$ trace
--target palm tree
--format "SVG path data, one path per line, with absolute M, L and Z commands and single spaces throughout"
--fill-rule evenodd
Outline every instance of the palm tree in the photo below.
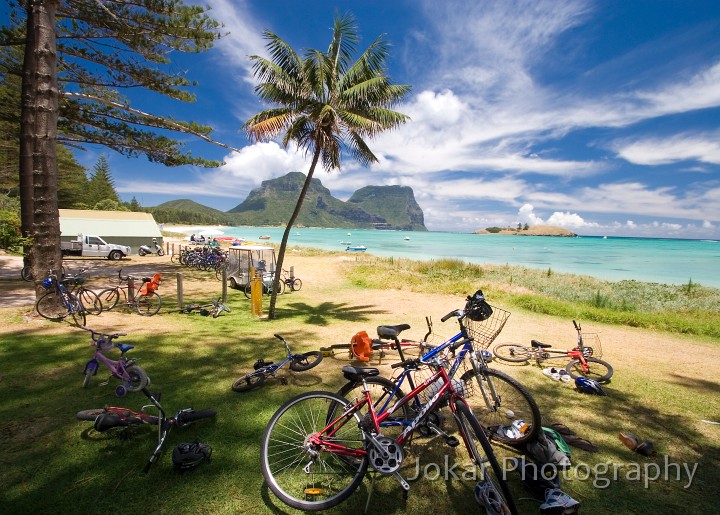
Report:
M 254 76 L 260 81 L 255 90 L 260 99 L 275 107 L 263 111 L 250 118 L 243 126 L 251 141 L 265 141 L 282 135 L 282 143 L 285 148 L 293 142 L 308 155 L 312 154 L 312 161 L 294 210 L 284 232 L 277 259 L 276 271 L 281 271 L 290 231 L 300 212 L 305 196 L 318 163 L 328 172 L 339 168 L 343 149 L 364 166 L 378 161 L 363 139 L 397 127 L 410 118 L 391 109 L 409 91 L 410 86 L 392 84 L 385 74 L 385 62 L 389 54 L 389 46 L 382 36 L 377 38 L 353 64 L 352 57 L 360 38 L 353 17 L 347 14 L 335 19 L 332 40 L 326 53 L 309 48 L 302 59 L 286 42 L 267 30 L 264 34 L 271 59 L 252 55 Z M 280 274 L 276 272 L 268 315 L 270 319 L 275 318 L 275 307 Z

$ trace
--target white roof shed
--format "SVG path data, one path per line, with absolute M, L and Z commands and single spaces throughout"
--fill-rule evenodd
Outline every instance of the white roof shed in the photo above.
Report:
M 78 234 L 87 234 L 98 235 L 110 243 L 128 245 L 135 248 L 143 244 L 150 244 L 153 237 L 162 245 L 162 233 L 152 214 L 142 212 L 85 210 L 59 209 L 61 240 L 66 241 L 75 239 Z

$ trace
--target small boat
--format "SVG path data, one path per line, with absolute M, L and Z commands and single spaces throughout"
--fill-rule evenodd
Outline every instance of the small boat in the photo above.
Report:
M 367 250 L 367 247 L 362 245 L 356 245 L 354 246 L 347 246 L 346 251 L 363 252 Z
M 403 237 L 405 238 L 403 239 L 407 241 L 411 239 L 410 238 L 409 236 L 405 236 L 407 237 Z
M 343 245 L 349 246 L 352 245 L 352 242 L 348 241 L 340 241 L 340 244 Z
M 271 238 L 271 236 L 269 235 L 263 235 L 258 237 L 260 238 L 258 239 L 267 240 Z

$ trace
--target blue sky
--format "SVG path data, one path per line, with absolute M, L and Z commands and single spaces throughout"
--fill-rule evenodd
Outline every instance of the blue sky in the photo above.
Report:
M 262 32 L 268 28 L 296 48 L 327 49 L 335 12 L 354 14 L 363 37 L 361 51 L 382 33 L 392 44 L 389 74 L 393 81 L 413 88 L 398 110 L 412 117 L 406 126 L 369 141 L 380 162 L 368 169 L 346 159 L 341 170 L 329 174 L 319 168 L 315 175 L 335 196 L 344 200 L 362 186 L 399 184 L 412 187 L 430 230 L 470 232 L 483 227 L 543 223 L 564 226 L 580 234 L 720 238 L 720 3 L 716 0 L 506 0 L 280 1 L 208 0 L 213 15 L 231 33 L 206 54 L 171 56 L 175 64 L 199 82 L 196 104 L 177 104 L 144 95 L 134 99 L 134 106 L 213 126 L 215 138 L 243 151 L 235 153 L 188 139 L 192 152 L 227 162 L 221 169 L 167 168 L 138 159 L 127 159 L 97 147 L 77 155 L 84 166 L 92 168 L 100 152 L 107 154 L 116 187 L 124 201 L 135 197 L 147 207 L 183 197 L 226 211 L 237 205 L 263 181 L 294 171 L 307 172 L 310 161 L 292 147 L 284 149 L 274 142 L 250 144 L 239 129 L 246 119 L 264 108 L 255 97 L 249 54 L 265 54 Z

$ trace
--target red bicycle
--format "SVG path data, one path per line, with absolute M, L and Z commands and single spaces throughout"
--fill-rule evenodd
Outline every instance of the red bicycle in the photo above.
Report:
M 565 368 L 566 372 L 574 379 L 581 377 L 593 379 L 599 382 L 608 382 L 613 374 L 612 365 L 598 358 L 603 355 L 598 334 L 583 334 L 579 323 L 573 320 L 574 325 L 577 332 L 577 345 L 569 350 L 560 350 L 552 349 L 552 345 L 535 340 L 531 340 L 531 347 L 512 343 L 507 343 L 496 345 L 493 350 L 495 356 L 501 360 L 514 363 L 523 363 L 534 359 L 539 366 L 546 360 L 572 358 Z

